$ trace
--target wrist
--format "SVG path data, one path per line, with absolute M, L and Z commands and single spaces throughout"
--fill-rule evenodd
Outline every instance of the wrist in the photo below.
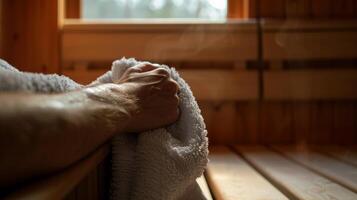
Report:
M 86 96 L 90 108 L 91 116 L 98 120 L 102 120 L 104 124 L 103 125 L 109 129 L 114 132 L 127 132 L 126 128 L 133 115 L 137 112 L 138 108 L 136 99 L 128 94 L 124 85 L 110 84 L 104 84 L 82 89 Z

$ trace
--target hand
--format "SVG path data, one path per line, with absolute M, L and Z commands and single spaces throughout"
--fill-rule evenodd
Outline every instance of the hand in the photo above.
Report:
M 170 78 L 169 72 L 165 69 L 149 64 L 141 64 L 128 69 L 123 75 L 117 83 L 119 84 L 123 92 L 130 96 L 134 97 L 137 110 L 136 108 L 132 114 L 126 128 L 126 132 L 136 132 L 161 127 L 172 123 L 177 120 L 179 113 L 178 107 L 179 101 L 177 94 L 179 88 L 177 83 Z

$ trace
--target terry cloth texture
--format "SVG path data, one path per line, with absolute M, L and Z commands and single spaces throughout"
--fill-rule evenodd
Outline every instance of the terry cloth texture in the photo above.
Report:
M 174 69 L 171 69 L 163 65 L 159 65 L 169 71 L 173 79 L 177 81 L 180 87 L 180 91 L 179 95 L 180 101 L 180 116 L 177 122 L 169 126 L 136 134 L 131 133 L 118 135 L 113 138 L 112 143 L 112 172 L 111 197 L 115 200 L 119 199 L 144 200 L 176 200 L 205 199 L 195 179 L 202 175 L 208 161 L 208 141 L 206 128 L 198 106 L 192 93 L 189 87 Z M 43 92 L 60 92 L 73 90 L 81 87 L 81 86 L 65 76 L 37 74 L 21 72 L 0 60 L 0 91 L 20 90 L 24 91 Z M 140 63 L 134 59 L 124 59 L 113 62 L 112 70 L 97 79 L 94 83 L 103 83 L 116 82 L 127 69 Z

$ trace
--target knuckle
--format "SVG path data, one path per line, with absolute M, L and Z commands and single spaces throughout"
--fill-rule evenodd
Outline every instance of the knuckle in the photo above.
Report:
M 164 75 L 165 76 L 169 76 L 169 72 L 165 69 L 162 68 L 158 69 L 157 70 L 157 74 Z

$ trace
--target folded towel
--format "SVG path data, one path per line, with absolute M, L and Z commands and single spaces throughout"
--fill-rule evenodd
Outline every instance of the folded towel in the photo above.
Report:
M 198 106 L 189 87 L 174 69 L 170 69 L 166 66 L 159 66 L 165 68 L 170 72 L 172 78 L 177 81 L 180 87 L 180 91 L 179 95 L 180 101 L 180 115 L 179 120 L 170 126 L 137 134 L 120 134 L 114 137 L 112 141 L 113 154 L 112 167 L 112 199 L 131 199 L 135 200 L 150 199 L 176 200 L 177 199 L 205 199 L 195 180 L 202 174 L 207 163 L 208 147 L 207 132 Z M 81 87 L 66 77 L 54 75 L 48 76 L 29 73 L 24 73 L 7 69 L 0 71 L 0 83 L 7 82 L 5 88 L 11 88 L 15 90 L 29 90 L 41 92 L 58 92 L 70 90 Z M 114 82 L 119 79 L 126 69 L 140 63 L 134 59 L 122 59 L 117 61 L 113 62 L 112 70 L 97 79 L 94 83 L 105 83 Z M 16 81 L 10 81 L 10 72 L 12 77 L 16 77 Z M 28 85 L 25 87 L 19 86 L 18 83 Z M 26 84 L 26 80 L 31 82 Z

